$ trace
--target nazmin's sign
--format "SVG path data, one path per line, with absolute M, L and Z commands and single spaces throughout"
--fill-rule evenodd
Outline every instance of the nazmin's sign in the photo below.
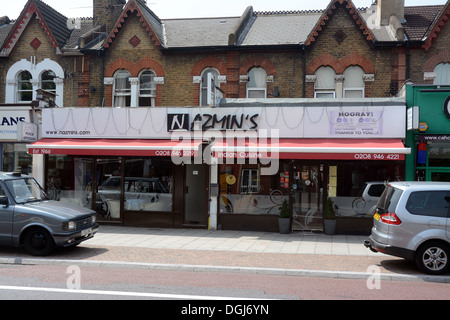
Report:
M 200 130 L 204 131 L 209 130 L 254 130 L 258 128 L 257 120 L 260 114 L 247 114 L 243 113 L 239 114 L 223 114 L 219 115 L 215 113 L 214 114 L 206 113 L 198 113 L 194 118 L 192 122 L 190 122 L 190 115 L 186 113 L 184 114 L 168 114 L 167 123 L 168 127 L 166 131 L 171 132 L 179 130 L 186 130 L 191 131 L 196 130 Z

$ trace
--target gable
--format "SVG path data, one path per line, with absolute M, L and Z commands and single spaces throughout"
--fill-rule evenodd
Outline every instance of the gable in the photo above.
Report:
M 441 32 L 448 23 L 450 16 L 450 2 L 448 1 L 447 3 L 436 20 L 432 26 L 431 30 L 428 35 L 426 40 L 423 46 L 424 49 L 428 51 L 430 49 L 434 42 L 441 33 Z
M 305 43 L 308 46 L 315 42 L 326 27 L 329 23 L 332 18 L 339 8 L 342 8 L 347 11 L 351 18 L 353 22 L 360 31 L 364 38 L 368 41 L 374 41 L 374 36 L 372 32 L 368 27 L 358 12 L 352 1 L 348 0 L 332 0 L 326 9 L 310 34 L 307 39 Z M 337 37 L 341 37 L 338 34 Z
M 55 58 L 57 53 L 56 52 L 53 43 L 48 40 L 48 36 L 42 29 L 40 24 L 37 19 L 32 19 L 28 24 L 25 29 L 20 38 L 15 42 L 11 52 L 10 57 L 11 61 L 24 58 L 29 58 L 30 54 L 34 56 L 39 60 L 46 58 Z
M 129 0 L 127 4 L 113 29 L 105 41 L 103 45 L 104 48 L 109 48 L 116 38 L 120 31 L 124 26 L 127 19 L 134 14 L 139 18 L 139 22 L 155 45 L 159 46 L 164 44 L 164 32 L 163 25 L 160 19 L 143 3 L 139 0 Z
M 156 51 L 156 54 L 160 53 L 159 47 L 148 34 L 145 28 L 142 27 L 140 20 L 136 12 L 129 15 L 128 19 L 123 23 L 122 27 L 110 45 L 111 53 L 114 57 L 122 55 L 129 55 L 130 50 L 140 50 L 140 53 L 136 53 L 136 56 L 126 58 L 133 60 L 137 58 L 141 58 L 142 51 L 146 51 L 145 55 L 149 55 L 154 56 L 151 52 Z
M 13 49 L 32 20 L 32 19 L 36 18 L 40 27 L 46 35 L 47 38 L 52 47 L 56 49 L 57 52 L 59 52 L 69 37 L 72 31 L 67 28 L 67 18 L 46 4 L 39 0 L 29 0 L 13 27 L 7 38 L 0 54 L 2 56 L 8 56 Z

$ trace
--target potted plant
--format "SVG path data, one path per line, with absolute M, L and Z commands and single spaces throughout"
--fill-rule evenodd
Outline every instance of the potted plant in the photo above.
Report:
M 336 226 L 336 217 L 335 212 L 331 198 L 328 198 L 325 206 L 324 213 L 324 230 L 325 234 L 330 235 L 331 235 L 335 234 Z
M 290 215 L 287 200 L 284 200 L 281 207 L 279 218 L 279 232 L 282 234 L 286 234 L 290 233 Z

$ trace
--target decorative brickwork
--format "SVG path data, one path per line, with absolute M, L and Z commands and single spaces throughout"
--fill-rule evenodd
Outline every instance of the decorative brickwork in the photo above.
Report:
M 129 41 L 129 43 L 134 47 L 132 48 L 136 48 L 141 42 L 141 41 L 135 34 Z
M 155 72 L 157 77 L 164 77 L 165 73 L 163 68 L 161 64 L 155 60 L 149 57 L 144 58 L 135 63 L 129 60 L 124 58 L 120 58 L 115 60 L 106 67 L 105 72 L 105 77 L 113 77 L 115 72 L 120 69 L 125 69 L 130 73 L 131 77 L 138 77 L 141 71 L 145 69 L 151 69 Z
M 329 53 L 324 54 L 314 59 L 308 63 L 306 70 L 307 74 L 311 75 L 315 73 L 318 68 L 322 66 L 329 66 L 333 68 L 337 74 L 342 74 L 348 66 L 358 66 L 362 68 L 366 73 L 371 74 L 375 73 L 375 67 L 369 59 L 362 55 L 356 52 L 354 52 L 340 59 L 337 58 Z
M 191 73 L 192 77 L 196 76 L 200 76 L 204 69 L 209 68 L 214 68 L 218 70 L 220 75 L 226 75 L 227 71 L 226 65 L 224 61 L 216 57 L 212 56 L 207 56 L 196 63 L 192 69 Z M 193 83 L 193 102 L 192 100 L 193 105 L 200 105 L 200 89 L 201 83 Z
M 37 37 L 32 40 L 30 44 L 33 49 L 36 50 L 39 48 L 42 43 Z
M 439 18 L 434 24 L 433 28 L 429 34 L 423 46 L 424 49 L 428 51 L 430 49 L 434 42 L 438 37 L 450 18 L 450 4 L 448 1 L 445 9 L 444 9 Z

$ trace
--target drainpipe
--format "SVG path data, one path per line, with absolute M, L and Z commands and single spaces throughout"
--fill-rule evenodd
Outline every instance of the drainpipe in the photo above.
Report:
M 98 53 L 101 55 L 102 61 L 102 69 L 101 86 L 100 104 L 101 107 L 104 107 L 104 86 L 105 68 L 105 53 L 102 48 L 102 50 Z
M 408 40 L 406 43 L 406 73 L 405 78 L 406 81 L 410 79 L 410 43 Z
M 302 51 L 302 64 L 303 82 L 303 90 L 302 97 L 305 98 L 306 96 L 306 47 L 304 43 L 301 43 Z

